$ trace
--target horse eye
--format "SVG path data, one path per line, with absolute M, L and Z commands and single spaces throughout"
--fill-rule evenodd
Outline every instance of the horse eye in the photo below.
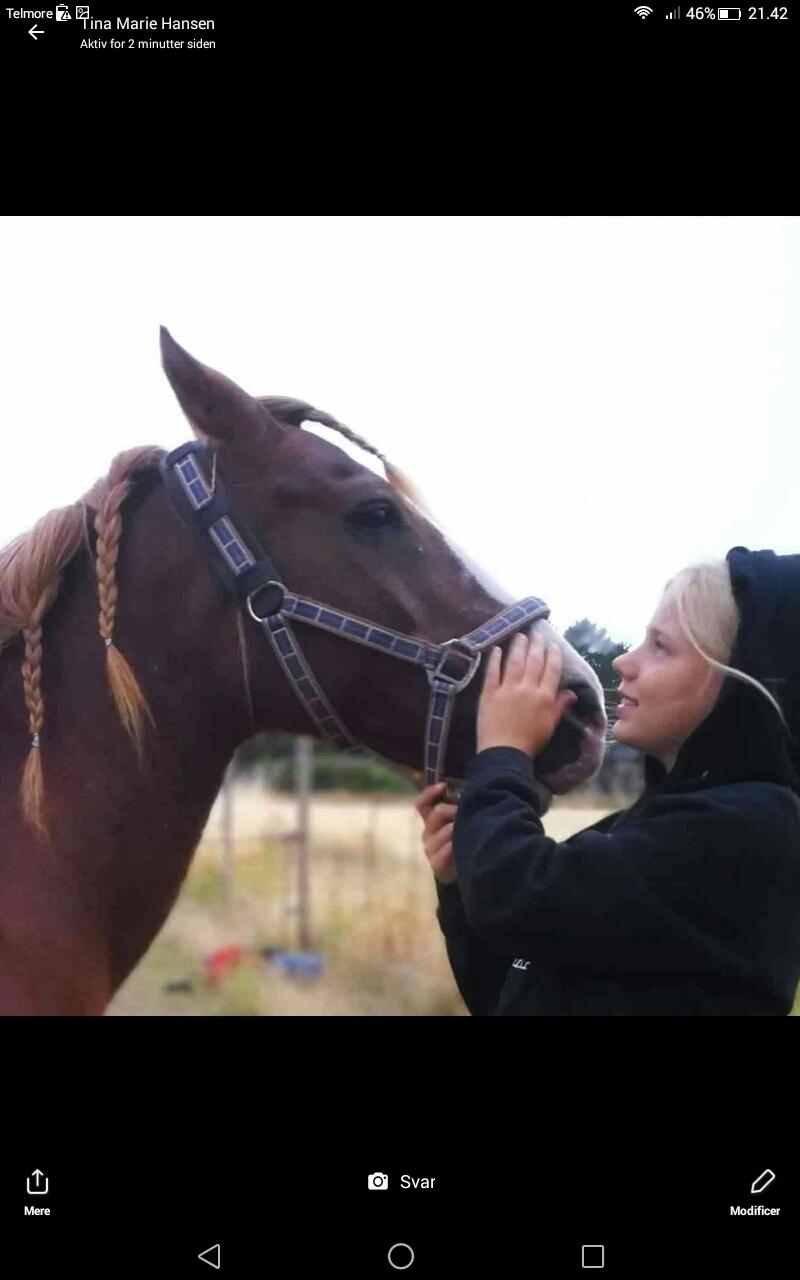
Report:
M 396 507 L 390 501 L 378 500 L 362 504 L 349 513 L 347 517 L 350 524 L 359 531 L 368 532 L 378 532 L 385 529 L 402 527 L 403 523 L 402 517 Z

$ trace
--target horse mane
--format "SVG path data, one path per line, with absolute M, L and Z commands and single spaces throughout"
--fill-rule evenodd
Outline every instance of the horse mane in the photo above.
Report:
M 122 523 L 120 509 L 138 476 L 156 466 L 166 451 L 153 445 L 123 451 L 113 460 L 107 475 L 98 480 L 78 502 L 46 513 L 31 530 L 13 539 L 0 553 L 0 652 L 13 637 L 22 632 L 25 651 L 21 671 L 32 742 L 20 785 L 23 815 L 45 841 L 50 836 L 44 814 L 40 738 L 44 724 L 45 705 L 41 689 L 42 655 L 42 622 L 57 598 L 65 569 L 84 543 L 90 556 L 89 514 L 92 510 L 97 537 L 95 560 L 99 607 L 98 632 L 106 647 L 106 670 L 113 698 L 123 724 L 142 759 L 144 738 L 144 716 L 153 717 L 129 664 L 112 642 L 118 593 L 115 572 Z
M 89 522 L 91 511 L 97 536 L 95 563 L 99 607 L 98 632 L 105 645 L 107 678 L 120 719 L 135 748 L 141 764 L 144 758 L 145 716 L 154 724 L 153 716 L 130 665 L 112 641 L 118 592 L 115 570 L 122 527 L 121 508 L 137 479 L 155 468 L 167 451 L 157 446 L 137 446 L 114 457 L 107 475 L 98 480 L 76 503 L 47 512 L 31 530 L 16 537 L 0 551 L 0 652 L 20 632 L 24 640 L 24 658 L 21 671 L 31 744 L 21 781 L 21 800 L 24 817 L 46 843 L 50 837 L 45 815 L 41 744 L 46 709 L 42 692 L 42 622 L 57 598 L 65 570 L 83 544 L 92 558 Z M 268 396 L 257 399 L 279 422 L 298 427 L 306 420 L 328 426 L 381 460 L 389 483 L 407 504 L 424 516 L 431 518 L 414 484 L 373 445 L 328 414 L 303 401 L 286 397 Z M 245 676 L 249 699 L 249 675 L 240 617 L 237 613 Z

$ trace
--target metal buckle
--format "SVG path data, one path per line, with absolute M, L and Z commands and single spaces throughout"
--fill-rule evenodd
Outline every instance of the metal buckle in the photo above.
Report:
M 482 655 L 481 650 L 476 650 L 472 644 L 460 638 L 454 638 L 442 643 L 442 652 L 434 669 L 427 669 L 428 682 L 432 685 L 435 679 L 447 681 L 453 687 L 456 692 L 463 690 L 471 681 L 480 663 Z M 452 657 L 468 663 L 467 673 L 459 677 L 445 672 L 442 667 Z
M 247 608 L 250 615 L 256 622 L 261 623 L 268 617 L 272 616 L 280 612 L 283 606 L 286 588 L 283 584 L 275 580 L 271 580 L 266 583 L 261 584 L 248 594 L 246 602 Z M 262 617 L 254 612 L 251 601 L 260 592 L 269 588 L 276 588 L 278 593 L 277 602 L 274 607 L 269 608 Z

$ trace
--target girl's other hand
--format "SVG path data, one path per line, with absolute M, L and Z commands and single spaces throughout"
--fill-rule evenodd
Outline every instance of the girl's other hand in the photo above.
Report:
M 425 789 L 420 795 L 415 806 L 425 824 L 423 835 L 423 849 L 438 882 L 445 884 L 455 883 L 457 878 L 452 849 L 452 835 L 457 805 L 442 803 L 439 798 L 444 792 L 447 783 L 441 782 Z

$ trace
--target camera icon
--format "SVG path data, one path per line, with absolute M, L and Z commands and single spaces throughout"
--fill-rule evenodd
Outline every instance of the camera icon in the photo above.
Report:
M 368 1189 L 373 1190 L 383 1190 L 388 1189 L 388 1176 L 382 1173 L 373 1173 L 368 1176 Z

